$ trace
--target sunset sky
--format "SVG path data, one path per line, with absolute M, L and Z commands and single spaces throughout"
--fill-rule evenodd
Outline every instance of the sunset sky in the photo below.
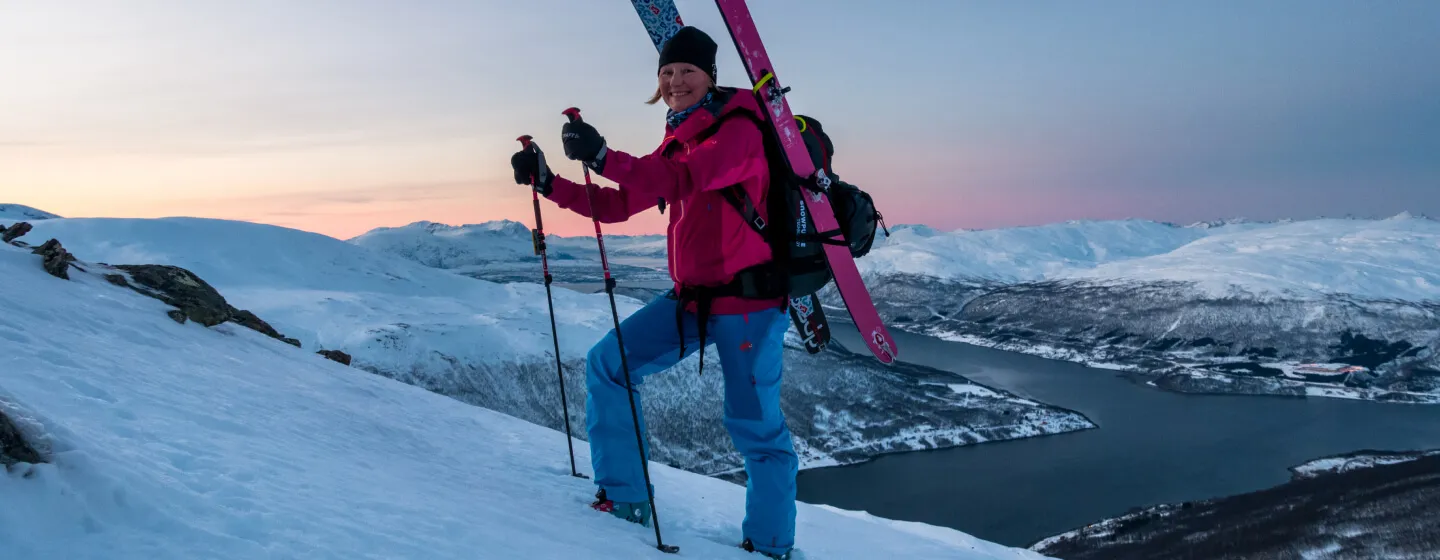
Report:
M 750 0 L 756 20 L 797 111 L 821 118 L 837 145 L 836 170 L 872 193 L 890 223 L 925 223 L 942 229 L 1028 225 L 1071 219 L 1132 217 L 1183 222 L 1228 217 L 1388 216 L 1403 211 L 1440 215 L 1440 1 L 1283 0 L 1027 2 Z M 563 158 L 559 141 L 562 109 L 577 105 L 617 150 L 647 154 L 662 137 L 664 108 L 643 104 L 655 87 L 656 53 L 628 2 L 588 0 L 312 0 L 8 0 L 0 15 L 0 199 L 70 216 L 201 216 L 271 223 L 347 238 L 374 228 L 426 220 L 456 224 L 507 218 L 531 224 L 530 194 L 511 180 L 508 159 L 520 134 L 534 134 L 560 175 L 579 179 L 579 165 Z M 681 16 L 719 41 L 721 84 L 749 85 L 712 1 L 680 0 Z M 590 222 L 546 205 L 548 230 L 584 235 Z M 607 232 L 662 232 L 664 218 L 653 211 Z

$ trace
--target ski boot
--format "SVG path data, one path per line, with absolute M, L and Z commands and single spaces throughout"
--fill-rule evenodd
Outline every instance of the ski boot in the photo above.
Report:
M 595 495 L 596 499 L 591 504 L 592 509 L 610 514 L 618 518 L 650 528 L 651 518 L 651 511 L 648 502 L 616 502 L 607 498 L 605 490 L 601 488 Z
M 793 550 L 788 550 L 782 554 L 773 553 L 761 551 L 757 551 L 749 538 L 745 538 L 740 547 L 748 552 L 759 552 L 761 555 L 774 560 L 791 560 Z

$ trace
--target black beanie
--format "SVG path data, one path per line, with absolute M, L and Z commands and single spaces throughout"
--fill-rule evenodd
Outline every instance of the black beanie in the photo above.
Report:
M 682 62 L 692 64 L 698 67 L 709 75 L 713 84 L 718 82 L 715 62 L 717 50 L 717 44 L 704 32 L 692 26 L 685 26 L 669 39 L 660 50 L 659 67 L 676 62 Z

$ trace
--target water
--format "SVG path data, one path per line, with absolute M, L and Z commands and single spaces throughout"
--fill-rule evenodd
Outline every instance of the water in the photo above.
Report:
M 1004 545 L 1027 546 L 1037 540 L 1125 512 L 1132 507 L 1210 498 L 1267 488 L 1290 480 L 1286 468 L 1314 458 L 1364 449 L 1402 450 L 1440 448 L 1440 406 L 1389 404 L 1324 398 L 1292 399 L 1274 397 L 1189 395 L 1166 392 L 1121 378 L 1115 372 L 896 332 L 903 360 L 959 373 L 979 382 L 1083 413 L 1101 427 L 1096 430 L 934 451 L 887 455 L 859 465 L 801 471 L 798 480 L 798 499 L 887 517 L 951 527 Z M 834 337 L 852 347 L 863 347 L 853 328 L 837 322 Z

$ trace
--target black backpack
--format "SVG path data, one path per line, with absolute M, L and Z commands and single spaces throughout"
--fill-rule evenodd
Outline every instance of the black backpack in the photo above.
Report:
M 874 240 L 877 224 L 888 234 L 871 196 L 854 185 L 840 181 L 832 170 L 833 144 L 816 118 L 795 116 L 815 168 L 824 170 L 829 180 L 828 196 L 839 226 L 839 231 L 819 232 L 802 199 L 805 193 L 816 188 L 814 179 L 796 175 L 787 162 L 773 126 L 746 112 L 732 112 L 752 117 L 763 135 L 771 179 L 766 196 L 768 223 L 759 215 L 746 192 L 737 185 L 720 191 L 727 201 L 744 216 L 747 223 L 767 240 L 772 252 L 770 272 L 761 280 L 751 280 L 756 289 L 742 291 L 769 293 L 781 291 L 792 298 L 814 294 L 833 279 L 822 247 L 827 244 L 848 245 L 852 256 L 858 259 L 869 253 Z M 747 284 L 746 274 L 736 280 Z
M 697 306 L 699 340 L 703 349 L 711 305 L 715 298 L 729 296 L 760 299 L 786 297 L 792 319 L 804 338 L 807 351 L 813 354 L 823 349 L 829 339 L 829 331 L 817 298 L 810 298 L 833 279 L 824 250 L 826 244 L 848 246 L 853 257 L 858 258 L 867 254 L 873 243 L 877 222 L 884 228 L 882 219 L 869 195 L 853 185 L 839 181 L 831 167 L 833 144 L 815 119 L 801 116 L 796 117 L 813 163 L 825 172 L 814 177 L 798 177 L 789 166 L 775 130 L 764 118 L 745 111 L 734 111 L 721 118 L 700 136 L 712 135 L 729 117 L 742 115 L 751 119 L 762 133 L 770 177 L 765 197 L 768 220 L 761 216 L 748 194 L 737 184 L 718 191 L 769 244 L 772 257 L 769 262 L 740 271 L 730 283 L 720 286 L 682 286 L 672 295 L 682 303 L 677 308 L 677 329 L 682 331 L 684 302 L 695 301 Z M 801 197 L 821 187 L 818 182 L 824 182 L 839 227 L 838 231 L 818 231 Z M 739 94 L 738 90 L 725 88 L 720 91 L 730 95 Z M 724 98 L 716 100 L 716 106 L 724 105 Z M 699 366 L 703 371 L 703 351 Z M 684 355 L 683 341 L 679 354 Z

